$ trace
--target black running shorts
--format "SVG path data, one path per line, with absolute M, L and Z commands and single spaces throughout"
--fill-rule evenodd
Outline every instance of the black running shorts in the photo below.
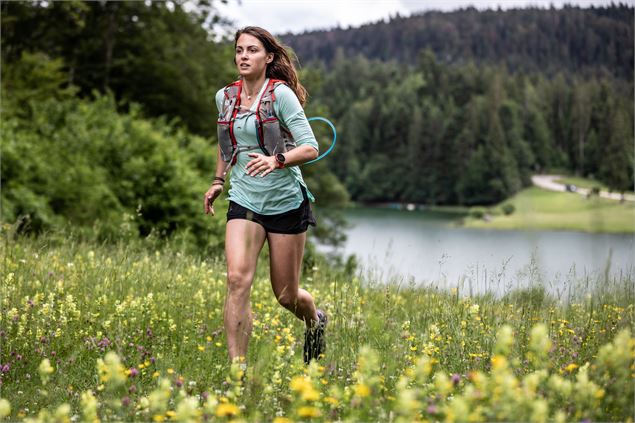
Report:
M 309 225 L 316 226 L 316 220 L 313 215 L 310 203 L 305 190 L 301 185 L 302 192 L 304 199 L 301 205 L 296 209 L 282 213 L 273 215 L 263 215 L 252 211 L 230 200 L 227 216 L 227 221 L 234 219 L 244 219 L 252 221 L 261 225 L 269 233 L 292 234 L 299 234 L 307 231 Z

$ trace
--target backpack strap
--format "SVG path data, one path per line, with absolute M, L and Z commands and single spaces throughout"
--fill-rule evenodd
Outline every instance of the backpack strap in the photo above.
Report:
M 266 87 L 258 104 L 255 115 L 256 119 L 256 125 L 258 142 L 262 151 L 269 156 L 270 154 L 265 147 L 264 132 L 262 122 L 275 117 L 275 112 L 273 107 L 273 103 L 275 100 L 275 96 L 273 92 L 275 87 L 274 83 L 281 81 L 279 80 L 270 79 Z
M 237 150 L 237 141 L 235 137 L 234 130 L 234 125 L 235 119 L 240 108 L 242 87 L 242 79 L 227 86 L 225 90 L 225 96 L 231 100 L 230 95 L 231 94 L 235 96 L 233 100 L 230 104 L 233 103 L 233 108 L 229 122 L 229 134 L 231 141 L 232 145 L 232 149 L 234 153 L 230 162 L 233 166 L 237 160 L 237 156 L 235 153 Z

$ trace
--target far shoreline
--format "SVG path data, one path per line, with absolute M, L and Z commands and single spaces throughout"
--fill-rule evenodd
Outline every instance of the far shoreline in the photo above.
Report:
M 478 229 L 537 231 L 543 230 L 591 233 L 596 234 L 635 234 L 635 205 L 597 198 L 586 198 L 567 192 L 553 192 L 534 187 L 530 187 L 520 191 L 514 196 L 498 204 L 489 206 L 445 206 L 394 202 L 372 203 L 353 203 L 351 207 L 342 210 L 371 209 L 413 213 L 439 213 L 453 216 L 457 221 L 455 227 Z M 506 215 L 504 211 L 507 204 L 508 210 L 514 210 Z

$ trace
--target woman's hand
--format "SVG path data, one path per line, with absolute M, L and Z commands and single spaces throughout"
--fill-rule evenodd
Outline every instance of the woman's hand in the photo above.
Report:
M 204 203 L 205 215 L 210 213 L 213 217 L 215 214 L 213 203 L 218 196 L 220 195 L 223 190 L 223 185 L 219 184 L 212 184 L 206 193 L 204 197 Z
M 253 158 L 246 166 L 246 170 L 249 176 L 258 176 L 260 173 L 260 178 L 265 176 L 277 168 L 277 162 L 275 156 L 266 156 L 262 154 L 258 153 L 249 153 L 249 156 Z

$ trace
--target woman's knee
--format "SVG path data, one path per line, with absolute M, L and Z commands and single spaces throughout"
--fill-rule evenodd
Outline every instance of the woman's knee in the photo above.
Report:
M 253 274 L 246 272 L 238 270 L 228 270 L 228 290 L 230 295 L 247 296 L 249 295 L 251 284 L 252 284 Z

